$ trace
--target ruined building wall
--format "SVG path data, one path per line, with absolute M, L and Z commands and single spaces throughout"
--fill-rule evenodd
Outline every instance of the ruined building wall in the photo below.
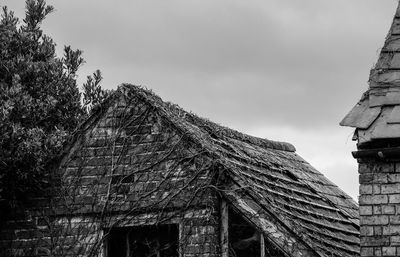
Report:
M 123 96 L 106 110 L 101 111 L 82 127 L 84 131 L 64 158 L 58 175 L 48 193 L 48 197 L 32 199 L 26 203 L 19 216 L 15 216 L 2 225 L 2 232 L 0 236 L 0 256 L 104 256 L 104 247 L 108 233 L 116 228 L 142 225 L 175 224 L 179 226 L 181 256 L 217 256 L 219 252 L 219 203 L 218 194 L 210 184 L 216 179 L 212 163 L 199 147 L 191 143 L 187 136 L 176 131 L 167 120 L 154 111 L 153 107 L 139 98 Z

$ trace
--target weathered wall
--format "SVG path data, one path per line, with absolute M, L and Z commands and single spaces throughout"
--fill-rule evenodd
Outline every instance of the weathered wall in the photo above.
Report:
M 369 159 L 359 159 L 360 189 L 359 205 L 360 211 L 360 223 L 361 253 L 361 257 L 374 256 L 400 256 L 400 164 L 399 160 L 387 160 L 375 158 Z
M 152 106 L 135 97 L 126 98 L 122 97 L 117 103 L 87 123 L 83 134 L 79 137 L 62 162 L 60 172 L 61 176 L 52 191 L 51 198 L 32 199 L 22 212 L 18 221 L 14 218 L 3 225 L 0 240 L 0 256 L 48 256 L 52 255 L 69 256 L 100 256 L 102 241 L 110 228 L 148 224 L 167 223 L 179 223 L 183 256 L 216 256 L 219 252 L 219 204 L 216 192 L 209 186 L 214 177 L 212 164 L 199 147 L 191 143 L 185 135 L 176 131 L 172 124 L 156 112 Z

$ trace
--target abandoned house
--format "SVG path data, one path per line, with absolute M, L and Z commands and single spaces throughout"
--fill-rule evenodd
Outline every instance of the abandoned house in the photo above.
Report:
M 124 257 L 192 257 L 199 256 L 220 257 L 292 257 L 400 256 L 400 9 L 399 5 L 377 63 L 370 73 L 369 87 L 357 104 L 343 120 L 340 125 L 355 127 L 354 139 L 358 148 L 353 154 L 359 163 L 360 185 L 359 207 L 352 199 L 299 156 L 291 144 L 253 137 L 219 125 L 188 112 L 173 104 L 164 102 L 150 91 L 133 85 L 123 85 L 80 126 L 55 167 L 51 182 L 44 195 L 30 197 L 23 207 L 10 211 L 8 217 L 0 222 L 0 256 L 79 256 Z
M 36 256 L 179 257 L 210 256 L 235 257 L 258 256 L 262 257 L 293 256 L 359 256 L 359 239 L 358 206 L 351 198 L 296 154 L 294 147 L 290 144 L 253 137 L 222 126 L 185 111 L 174 104 L 164 102 L 152 92 L 133 85 L 122 85 L 79 129 L 66 149 L 54 175 L 55 184 L 48 190 L 48 197 L 31 199 L 24 209 L 3 224 L 0 240 L 1 256 Z
M 343 120 L 340 125 L 355 127 L 354 139 L 358 142 L 358 150 L 352 153 L 359 163 L 360 185 L 360 195 L 359 200 L 361 253 L 361 257 L 374 256 L 400 256 L 400 143 L 400 6 L 399 6 L 375 67 L 371 70 L 369 80 L 369 87 L 357 104 Z

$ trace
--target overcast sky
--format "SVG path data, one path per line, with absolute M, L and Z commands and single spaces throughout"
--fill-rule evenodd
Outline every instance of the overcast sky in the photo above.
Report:
M 358 193 L 357 163 L 351 156 L 351 151 L 355 149 L 355 142 L 351 141 L 353 129 L 341 127 L 337 124 L 356 103 L 367 88 L 368 73 L 376 60 L 390 26 L 397 4 L 396 0 L 179 0 L 124 0 L 112 1 L 86 0 L 48 1 L 57 10 L 44 21 L 43 30 L 54 39 L 60 54 L 64 44 L 83 50 L 86 63 L 80 70 L 80 81 L 95 70 L 100 69 L 104 75 L 103 86 L 107 88 L 115 88 L 123 82 L 146 86 L 164 99 L 178 104 L 184 108 L 216 122 L 249 134 L 274 140 L 286 141 L 294 144 L 299 154 L 356 200 Z M 6 5 L 22 18 L 24 11 L 24 0 L 0 0 L 0 5 Z

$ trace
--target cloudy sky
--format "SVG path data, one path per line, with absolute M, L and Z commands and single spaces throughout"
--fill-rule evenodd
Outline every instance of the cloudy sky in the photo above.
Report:
M 350 152 L 355 149 L 355 143 L 351 141 L 353 129 L 340 127 L 338 123 L 358 100 L 366 89 L 369 72 L 375 61 L 391 23 L 397 4 L 396 0 L 165 0 L 124 0 L 110 1 L 88 0 L 83 1 L 73 0 L 64 1 L 48 0 L 57 10 L 44 21 L 43 28 L 58 44 L 58 53 L 65 44 L 83 50 L 86 61 L 80 72 L 80 81 L 95 70 L 100 69 L 104 75 L 103 86 L 107 88 L 115 88 L 123 82 L 146 86 L 162 97 L 211 120 L 249 134 L 265 138 L 290 142 L 295 145 L 299 154 L 355 199 L 358 194 L 357 164 Z M 8 5 L 20 18 L 24 16 L 24 0 L 0 0 L 0 5 Z

